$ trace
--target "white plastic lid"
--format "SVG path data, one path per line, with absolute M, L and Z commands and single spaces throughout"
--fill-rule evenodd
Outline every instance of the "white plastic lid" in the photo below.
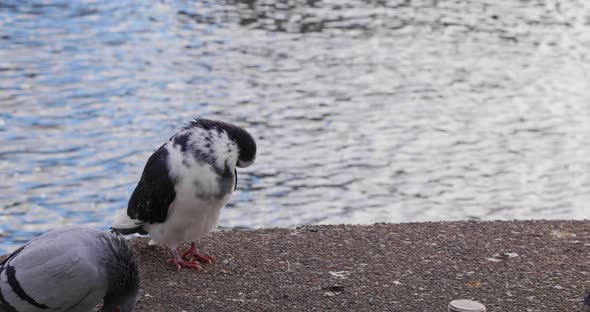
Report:
M 482 304 L 478 302 L 470 300 L 462 299 L 458 299 L 460 300 L 454 300 L 449 303 L 448 307 L 448 311 L 451 312 L 485 312 L 486 310 L 485 306 Z

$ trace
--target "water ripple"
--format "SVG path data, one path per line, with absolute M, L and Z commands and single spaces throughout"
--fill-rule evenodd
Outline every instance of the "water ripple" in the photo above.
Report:
M 584 1 L 402 1 L 326 0 L 126 1 L 0 1 L 0 189 L 0 254 L 55 226 L 80 223 L 107 229 L 115 210 L 124 207 L 149 155 L 182 124 L 195 116 L 223 119 L 246 126 L 258 140 L 259 152 L 256 165 L 241 172 L 238 190 L 223 214 L 221 225 L 247 227 L 292 226 L 310 223 L 360 223 L 466 219 L 561 218 L 589 218 L 586 204 L 590 198 L 590 117 L 588 85 L 589 7 Z

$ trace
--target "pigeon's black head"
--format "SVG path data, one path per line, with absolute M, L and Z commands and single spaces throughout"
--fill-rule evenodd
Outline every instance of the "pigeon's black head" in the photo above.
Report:
M 235 140 L 239 147 L 240 151 L 237 166 L 242 168 L 247 167 L 254 163 L 256 155 L 256 144 L 254 140 L 250 134 L 245 130 L 241 128 L 237 128 L 234 134 Z
M 229 139 L 236 143 L 238 145 L 239 151 L 237 166 L 242 168 L 247 167 L 254 163 L 256 155 L 257 149 L 255 141 L 251 135 L 244 129 L 232 124 L 220 121 L 198 118 L 189 123 L 188 127 L 197 127 L 209 131 L 213 130 L 227 133 Z
M 128 241 L 123 236 L 109 233 L 106 239 L 108 246 L 108 252 L 105 253 L 105 261 L 107 273 L 108 285 L 108 289 L 104 299 L 104 303 L 101 312 L 127 312 L 132 311 L 135 306 L 138 297 L 140 280 L 139 273 L 139 261 Z

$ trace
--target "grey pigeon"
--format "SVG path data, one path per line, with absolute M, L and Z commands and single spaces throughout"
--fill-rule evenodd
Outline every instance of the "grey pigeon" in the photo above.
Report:
M 236 187 L 238 178 L 236 167 L 247 167 L 254 162 L 256 154 L 256 143 L 247 131 L 235 125 L 219 121 L 204 119 L 196 119 L 183 127 L 164 144 L 151 155 L 145 166 L 141 177 L 128 203 L 127 209 L 119 211 L 112 227 L 113 232 L 127 235 L 137 233 L 144 235 L 148 233 L 152 241 L 165 244 L 172 250 L 173 258 L 167 261 L 174 264 L 179 271 L 183 267 L 197 269 L 201 268 L 193 259 L 208 263 L 213 261 L 214 257 L 200 253 L 197 249 L 195 241 L 217 227 L 221 209 L 225 206 Z M 191 248 L 180 256 L 176 248 L 180 242 L 191 242 Z
M 68 227 L 62 229 L 54 230 L 37 237 L 15 251 L 0 263 L 0 311 L 7 312 L 51 311 L 86 312 L 93 311 L 97 304 L 103 299 L 102 312 L 127 312 L 132 310 L 136 304 L 140 281 L 138 265 L 138 260 L 130 245 L 123 236 L 84 227 Z

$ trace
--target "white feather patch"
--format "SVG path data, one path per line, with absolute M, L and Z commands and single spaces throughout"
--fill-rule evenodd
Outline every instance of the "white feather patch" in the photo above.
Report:
M 112 227 L 118 229 L 127 229 L 137 227 L 140 223 L 141 225 L 141 221 L 131 219 L 127 214 L 126 209 L 122 209 L 118 211 L 117 212 Z

